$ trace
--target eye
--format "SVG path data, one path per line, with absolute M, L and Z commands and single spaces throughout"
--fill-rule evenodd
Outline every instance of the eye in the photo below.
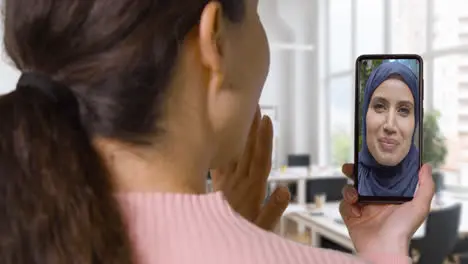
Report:
M 403 116 L 407 116 L 409 115 L 411 111 L 410 109 L 406 107 L 403 107 L 398 110 L 400 114 L 401 113 Z
M 373 108 L 376 112 L 381 112 L 385 110 L 385 105 L 381 103 L 374 103 Z

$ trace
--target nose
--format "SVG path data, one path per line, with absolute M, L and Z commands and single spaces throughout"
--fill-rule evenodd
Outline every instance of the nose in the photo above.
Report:
M 395 113 L 392 111 L 388 113 L 386 120 L 383 126 L 384 132 L 387 134 L 392 134 L 396 133 L 396 123 L 395 117 L 396 119 Z

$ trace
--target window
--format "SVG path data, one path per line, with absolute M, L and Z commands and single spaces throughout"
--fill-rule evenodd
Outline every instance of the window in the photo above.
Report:
M 442 133 L 447 137 L 452 138 L 457 136 L 457 116 L 458 100 L 457 96 L 459 88 L 459 74 L 458 70 L 459 59 L 459 55 L 452 55 L 450 56 L 439 57 L 434 59 L 434 63 L 433 80 L 434 108 L 442 113 L 439 122 Z
M 317 162 L 318 136 L 316 129 L 318 125 L 317 119 L 319 115 L 318 98 L 317 56 L 316 43 L 316 30 L 317 24 L 316 19 L 318 11 L 314 8 L 309 8 L 303 3 L 278 0 L 259 0 L 259 14 L 266 31 L 270 47 L 270 69 L 260 101 L 261 106 L 274 107 L 277 111 L 278 121 L 275 128 L 275 136 L 277 140 L 275 144 L 277 166 L 286 165 L 287 155 L 292 154 L 301 154 L 310 153 L 312 162 Z M 310 25 L 303 22 L 310 21 Z
M 450 186 L 460 185 L 468 187 L 467 174 L 464 168 L 468 167 L 468 58 L 468 52 L 462 48 L 468 44 L 468 14 L 466 1 L 456 1 L 451 5 L 445 5 L 443 1 L 438 0 L 434 0 L 434 16 L 439 17 L 432 25 L 436 34 L 432 44 L 433 50 L 430 50 L 427 54 L 433 64 L 432 79 L 433 107 L 441 113 L 439 124 L 440 128 L 446 139 L 446 145 L 448 152 L 442 170 L 452 173 L 451 178 L 447 177 L 446 184 Z
M 458 45 L 462 44 L 461 39 L 463 39 L 464 34 L 468 32 L 468 28 L 466 22 L 468 4 L 462 0 L 453 0 L 449 6 L 446 1 L 436 0 L 431 0 L 434 1 L 432 10 L 433 12 L 433 17 L 437 17 L 437 20 L 429 21 L 428 25 L 432 24 L 434 35 L 432 46 L 434 50 L 441 50 L 458 46 Z
M 344 163 L 353 161 L 353 137 L 354 121 L 353 117 L 354 109 L 354 87 L 352 75 L 340 77 L 331 79 L 329 93 L 330 91 L 330 105 L 329 103 L 330 111 L 330 128 L 331 136 L 329 144 L 331 147 L 331 164 L 334 166 L 340 166 Z
M 391 49 L 392 53 L 416 53 L 421 54 L 425 52 L 427 48 L 426 41 L 426 37 L 427 25 L 426 21 L 427 15 L 427 0 L 414 0 L 410 1 L 404 0 L 392 0 L 390 6 L 390 10 L 386 10 L 390 15 Z
M 350 71 L 352 67 L 352 50 L 351 13 L 351 1 L 329 0 L 329 43 L 330 69 L 331 73 L 335 73 L 345 71 Z
M 357 36 L 356 47 L 357 55 L 363 54 L 382 53 L 384 50 L 384 2 L 381 0 L 360 0 L 356 1 L 357 7 L 356 22 Z

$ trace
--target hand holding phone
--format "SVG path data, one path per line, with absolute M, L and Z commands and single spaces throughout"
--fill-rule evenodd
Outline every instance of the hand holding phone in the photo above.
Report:
M 408 253 L 409 242 L 418 228 L 419 228 L 426 218 L 430 210 L 431 203 L 434 193 L 434 183 L 432 177 L 432 171 L 430 165 L 425 164 L 421 169 L 419 173 L 419 187 L 413 200 L 402 204 L 358 204 L 358 195 L 355 188 L 351 186 L 346 186 L 343 190 L 343 200 L 340 204 L 340 212 L 349 232 L 350 236 L 357 251 L 361 255 L 366 253 L 379 252 L 383 254 L 388 253 L 404 255 Z M 343 173 L 350 178 L 354 177 L 354 168 L 353 164 L 345 164 L 342 169 Z
M 423 62 L 421 57 L 417 55 L 362 55 L 356 60 L 355 141 L 355 188 L 357 189 L 359 202 L 382 203 L 400 203 L 412 200 L 418 184 L 418 174 L 421 164 L 422 131 L 421 127 L 423 114 Z

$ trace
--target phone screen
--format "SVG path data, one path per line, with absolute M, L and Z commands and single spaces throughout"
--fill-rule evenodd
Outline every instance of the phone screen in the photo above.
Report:
M 355 125 L 356 144 L 355 149 L 355 183 L 359 196 L 359 201 L 380 202 L 404 202 L 412 199 L 418 184 L 418 175 L 421 164 L 421 151 L 422 133 L 421 128 L 423 112 L 423 102 L 422 59 L 416 55 L 363 55 L 358 58 L 356 64 L 356 92 Z

